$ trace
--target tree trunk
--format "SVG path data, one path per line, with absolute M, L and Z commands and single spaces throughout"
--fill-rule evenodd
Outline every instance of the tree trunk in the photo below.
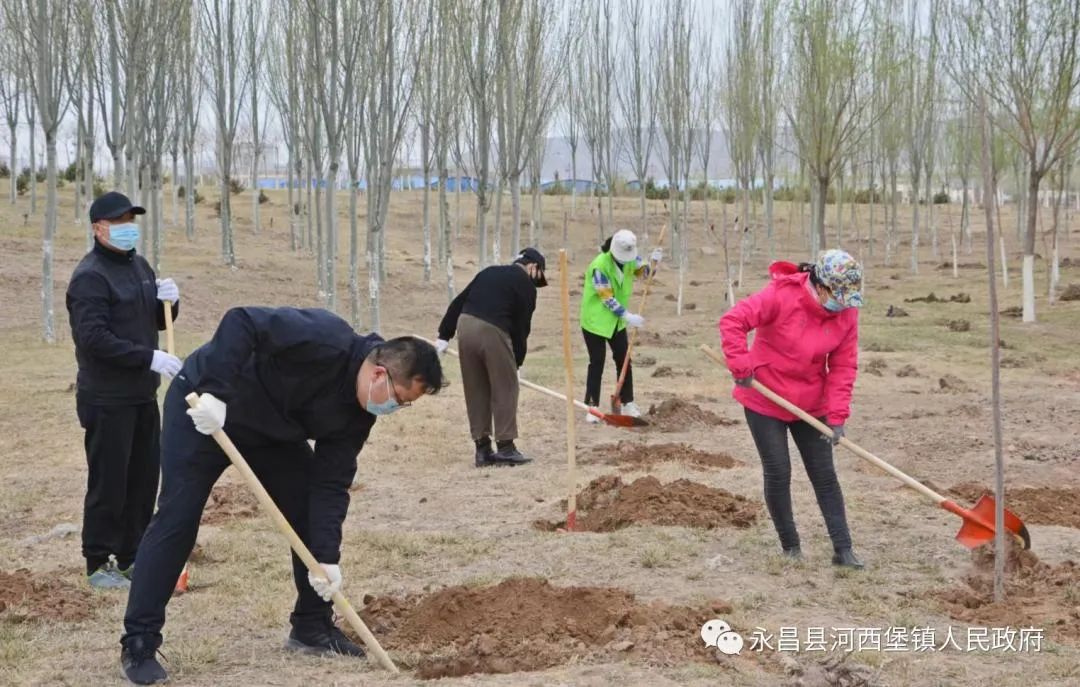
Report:
M 160 272 L 160 261 L 162 250 L 162 211 L 159 191 L 162 185 L 160 166 L 160 162 L 156 161 L 152 165 L 150 172 L 150 182 L 151 192 L 150 196 L 151 204 L 150 211 L 153 236 L 153 255 L 152 266 L 155 272 Z
M 171 159 L 172 163 L 171 170 L 172 174 L 171 179 L 171 187 L 172 227 L 176 228 L 179 224 L 179 180 L 178 149 L 171 149 Z
M 42 305 L 43 337 L 45 342 L 50 344 L 55 343 L 53 288 L 53 247 L 57 222 L 57 163 L 56 136 L 55 132 L 51 134 L 46 133 L 47 180 L 46 200 L 47 204 L 43 235 L 43 256 Z M 36 177 L 36 171 L 32 167 L 31 178 Z
M 918 254 L 919 248 L 920 229 L 919 218 L 919 192 L 920 176 L 917 174 L 913 174 L 911 188 L 912 222 L 911 252 L 910 265 L 911 273 L 917 275 L 919 272 L 919 258 Z
M 431 279 L 432 253 L 431 227 L 430 216 L 430 189 L 428 181 L 430 175 L 430 171 L 426 166 L 423 171 L 424 177 L 422 196 L 423 249 L 423 279 L 424 283 L 430 283 Z M 423 154 L 425 161 L 427 158 L 426 149 Z
M 193 146 L 187 146 L 184 152 L 185 176 L 185 234 L 188 240 L 194 240 L 194 235 L 195 195 L 196 191 L 194 165 L 194 153 Z
M 34 104 L 34 99 L 29 97 L 30 104 L 28 124 L 30 130 L 29 141 L 30 145 L 29 154 L 30 173 L 29 177 L 30 195 L 30 215 L 36 215 L 37 209 L 37 169 L 36 146 L 36 112 Z
M 844 193 L 844 186 L 845 176 L 841 173 L 838 179 L 838 193 L 836 199 L 836 216 L 837 226 L 836 230 L 837 242 L 837 247 L 843 246 L 843 215 Z
M 339 160 L 331 158 L 326 181 L 326 196 L 325 200 L 326 226 L 326 250 L 325 254 L 326 266 L 326 285 L 327 289 L 326 298 L 327 308 L 332 311 L 337 311 L 337 281 L 336 272 L 338 245 L 338 221 L 336 207 L 336 181 L 338 177 L 339 165 Z
M 1035 303 L 1034 266 L 1034 255 L 1038 210 L 1038 194 L 1041 177 L 1033 171 L 1029 175 L 1029 181 L 1027 197 L 1027 230 L 1024 243 L 1023 278 L 1023 314 L 1022 321 L 1027 323 L 1036 322 Z
M 19 172 L 16 162 L 17 138 L 17 127 L 9 127 L 9 196 L 10 204 L 15 205 L 17 196 L 17 179 Z
M 520 175 L 515 174 L 510 177 L 509 181 L 511 194 L 512 218 L 511 245 L 511 255 L 516 256 L 521 252 L 521 200 Z
M 816 240 L 816 244 L 813 248 L 812 257 L 815 257 L 818 251 L 824 250 L 827 245 L 826 226 L 825 220 L 826 216 L 827 193 L 830 181 L 828 177 L 819 177 L 817 179 L 817 204 L 815 220 L 816 230 L 815 234 Z
M 359 228 L 357 202 L 358 204 L 358 178 L 350 184 L 349 202 L 350 216 L 350 254 L 349 285 L 351 320 L 353 328 L 358 330 L 361 326 L 360 311 L 359 261 Z
M 963 195 L 962 199 L 961 218 L 961 241 L 964 246 L 964 251 L 966 255 L 971 255 L 973 251 L 972 238 L 970 227 L 970 213 L 971 205 L 969 197 L 970 193 L 970 186 L 968 178 L 965 177 L 962 181 L 962 191 Z
M 503 180 L 501 176 L 496 179 L 495 194 L 494 228 L 492 258 L 493 264 L 498 264 L 502 261 L 501 253 L 502 209 L 502 203 L 504 194 L 503 189 Z

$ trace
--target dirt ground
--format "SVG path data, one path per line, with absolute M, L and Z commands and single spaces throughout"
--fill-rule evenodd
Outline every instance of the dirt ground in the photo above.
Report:
M 1074 496 L 1079 488 L 1080 301 L 1046 302 L 1046 260 L 1037 258 L 1038 323 L 1002 318 L 1005 460 L 1012 508 L 1028 521 L 1033 555 L 1012 571 L 1004 604 L 991 604 L 985 572 L 953 538 L 961 522 L 852 455 L 836 455 L 853 537 L 867 570 L 847 573 L 830 566 L 831 548 L 804 470 L 794 466 L 792 492 L 806 560 L 783 560 L 765 509 L 743 527 L 665 523 L 674 503 L 686 514 L 721 505 L 720 492 L 756 503 L 762 501 L 760 464 L 726 372 L 697 351 L 700 344 L 718 345 L 716 321 L 726 309 L 724 249 L 707 231 L 703 203 L 693 207 L 683 302 L 697 306 L 676 315 L 677 271 L 668 263 L 654 282 L 637 351 L 652 361 L 635 375 L 636 401 L 652 424 L 633 430 L 577 422 L 579 468 L 573 485 L 567 482 L 565 406 L 523 390 L 519 447 L 536 460 L 526 468 L 475 470 L 457 364 L 448 358 L 450 388 L 380 421 L 360 459 L 341 555 L 346 591 L 405 671 L 393 678 L 369 662 L 294 656 L 281 650 L 294 597 L 287 545 L 228 470 L 208 510 L 191 569 L 191 591 L 170 603 L 163 652 L 175 685 L 425 685 L 431 676 L 458 685 L 1073 685 L 1080 681 L 1079 585 L 1080 533 Z M 123 593 L 91 593 L 84 585 L 78 535 L 50 536 L 61 523 L 80 524 L 86 469 L 73 392 L 75 365 L 63 298 L 68 278 L 86 248 L 86 222 L 75 218 L 70 189 L 63 189 L 55 251 L 57 344 L 41 341 L 41 214 L 23 222 L 29 199 L 0 208 L 5 240 L 0 245 L 0 435 L 5 439 L 0 475 L 0 685 L 117 684 Z M 959 278 L 951 276 L 949 230 L 959 226 L 959 207 L 937 207 L 941 253 L 923 235 L 918 274 L 912 276 L 906 239 L 886 266 L 880 241 L 871 257 L 865 240 L 869 208 L 857 207 L 862 242 L 843 242 L 866 261 L 866 306 L 860 314 L 861 369 L 847 436 L 899 468 L 940 485 L 993 484 L 985 253 L 977 211 L 974 253 L 961 252 Z M 235 200 L 238 267 L 222 266 L 213 190 L 205 188 L 193 242 L 172 221 L 171 199 L 166 199 L 162 276 L 175 277 L 183 295 L 176 340 L 183 355 L 207 340 L 226 309 L 239 304 L 317 306 L 314 258 L 289 249 L 286 196 L 272 191 L 256 235 L 248 196 Z M 421 194 L 394 193 L 387 236 L 388 278 L 382 290 L 383 335 L 433 335 L 447 301 L 442 269 L 423 283 Z M 582 198 L 544 197 L 545 223 L 538 243 L 548 256 L 551 287 L 540 292 L 525 372 L 529 380 L 561 390 L 564 380 L 557 267 L 565 212 L 574 290 L 599 241 L 595 211 Z M 1041 650 L 827 651 L 750 648 L 756 630 L 778 637 L 787 628 L 932 628 L 940 638 L 972 627 L 1043 627 Z M 625 523 L 571 534 L 538 530 L 535 521 L 559 522 L 569 490 L 586 493 L 599 477 L 604 498 L 642 494 Z M 462 289 L 478 267 L 472 198 L 464 196 L 462 236 L 454 242 L 455 286 Z M 805 260 L 800 207 L 778 203 L 775 255 Z M 767 279 L 768 247 L 759 208 L 738 297 L 760 288 Z M 1011 277 L 999 307 L 1003 312 L 1020 305 L 1019 244 L 1011 205 L 1002 211 Z M 747 641 L 740 656 L 726 656 L 705 647 L 698 629 L 713 617 L 723 619 Z M 337 311 L 348 315 L 348 199 L 343 195 Z M 1074 234 L 1063 242 L 1062 292 L 1080 280 Z M 637 229 L 637 199 L 615 202 L 616 224 Z M 587 355 L 574 335 L 574 382 L 583 394 Z M 665 221 L 658 201 L 649 205 L 651 236 Z M 701 464 L 703 455 L 731 457 L 731 465 Z M 638 459 L 639 445 L 671 459 Z M 733 275 L 738 275 L 738 240 L 732 235 Z M 835 236 L 835 206 L 828 207 L 829 237 Z M 504 221 L 503 254 L 509 253 L 509 222 Z M 901 207 L 898 226 L 910 228 L 910 215 Z M 881 238 L 881 207 L 875 209 L 875 235 Z M 604 394 L 615 384 L 609 364 Z M 843 233 L 853 234 L 846 207 Z M 639 517 L 658 508 L 660 519 Z

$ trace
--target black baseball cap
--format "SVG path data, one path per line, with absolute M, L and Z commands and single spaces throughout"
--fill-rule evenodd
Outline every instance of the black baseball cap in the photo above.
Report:
M 118 192 L 106 192 L 92 202 L 89 212 L 90 222 L 95 223 L 103 219 L 114 219 L 120 217 L 129 212 L 135 215 L 142 215 L 147 213 L 143 207 L 133 205 L 128 197 Z
M 546 261 L 543 255 L 535 248 L 529 247 L 521 251 L 514 263 L 529 264 L 536 264 L 540 271 L 540 278 L 537 286 L 542 287 L 547 285 L 546 277 L 543 274 L 546 268 Z

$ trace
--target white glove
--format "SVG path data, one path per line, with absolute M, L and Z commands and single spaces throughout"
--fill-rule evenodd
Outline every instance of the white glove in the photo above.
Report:
M 436 340 L 435 345 L 436 350 L 438 355 L 443 355 L 447 351 L 449 346 L 449 342 L 440 338 Z
M 663 256 L 663 252 L 662 248 L 656 248 L 652 253 L 650 259 L 652 263 L 657 264 L 661 262 Z
M 157 291 L 157 300 L 162 301 L 169 301 L 174 303 L 179 300 L 179 289 L 175 282 L 172 278 L 156 279 Z
M 179 358 L 165 351 L 159 350 L 155 350 L 150 364 L 150 370 L 164 376 L 167 380 L 171 380 L 182 369 L 182 363 Z
M 621 317 L 628 327 L 639 328 L 643 326 L 645 321 L 643 317 L 639 315 L 627 312 Z
M 197 431 L 205 435 L 211 435 L 224 427 L 226 415 L 226 403 L 208 393 L 202 393 L 197 407 L 188 409 L 187 413 L 192 419 Z
M 330 601 L 334 593 L 340 590 L 342 585 L 342 573 L 339 565 L 331 564 L 319 563 L 325 575 L 325 579 L 314 575 L 309 570 L 308 577 L 309 583 L 318 595 L 325 601 Z

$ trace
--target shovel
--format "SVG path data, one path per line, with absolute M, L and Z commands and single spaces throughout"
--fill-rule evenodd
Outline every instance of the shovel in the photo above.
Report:
M 649 425 L 646 420 L 629 416 L 608 414 L 604 413 L 596 408 L 588 406 L 582 402 L 576 399 L 572 401 L 575 406 L 586 411 L 607 424 L 619 427 L 635 427 Z M 567 396 L 519 377 L 518 381 L 523 386 L 560 400 L 567 402 Z M 452 349 L 447 348 L 446 353 L 458 358 L 458 353 Z M 426 338 L 414 335 L 415 337 L 430 343 Z
M 217 430 L 212 436 L 255 495 L 261 508 L 270 516 L 281 533 L 285 536 L 293 550 L 306 566 L 310 573 L 321 578 L 325 578 L 325 573 L 313 555 L 278 508 L 269 494 L 235 445 L 223 430 Z M 332 601 L 359 636 L 368 649 L 385 669 L 392 673 L 399 673 L 397 667 L 367 627 L 341 590 L 333 592 Z M 191 393 L 184 397 L 190 407 L 195 408 L 199 406 L 199 394 Z
M 630 366 L 631 354 L 639 331 L 635 327 L 629 334 L 628 346 L 614 392 L 611 397 L 612 415 L 621 416 L 621 401 L 620 394 Z M 649 292 L 657 266 L 650 263 L 650 271 L 646 281 L 639 307 L 638 314 L 643 314 Z M 664 224 L 657 238 L 657 245 L 662 248 L 667 226 Z
M 993 540 L 995 532 L 995 500 L 990 494 L 983 494 L 971 510 L 938 493 L 846 438 L 841 437 L 839 444 L 899 480 L 905 485 L 931 500 L 941 508 L 962 518 L 963 524 L 955 538 L 967 548 L 975 548 Z M 775 393 L 756 380 L 752 380 L 751 387 L 768 399 L 812 426 L 828 438 L 834 434 L 830 428 L 806 412 Z M 1030 549 L 1031 542 L 1029 533 L 1021 519 L 1014 513 L 1006 509 L 1004 513 L 1004 526 L 1024 549 Z M 701 345 L 703 352 L 715 361 L 726 365 L 723 357 L 706 345 Z

